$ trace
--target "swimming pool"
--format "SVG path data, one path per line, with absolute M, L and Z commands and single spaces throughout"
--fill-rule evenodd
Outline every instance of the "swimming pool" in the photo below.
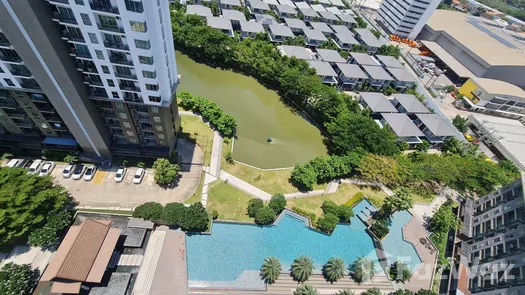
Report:
M 394 263 L 397 260 L 407 264 L 411 269 L 412 271 L 422 262 L 413 245 L 403 239 L 403 227 L 413 216 L 407 211 L 400 211 L 394 213 L 392 217 L 392 221 L 389 234 L 381 241 L 386 255 L 390 264 Z
M 260 284 L 259 270 L 263 261 L 266 257 L 273 256 L 277 257 L 283 265 L 283 271 L 287 271 L 293 260 L 301 255 L 308 255 L 313 259 L 319 269 L 330 257 L 339 257 L 344 259 L 347 264 L 351 263 L 359 256 L 366 256 L 373 260 L 377 261 L 377 257 L 371 237 L 365 231 L 365 226 L 357 217 L 353 217 L 350 225 L 339 224 L 332 235 L 326 235 L 310 229 L 305 226 L 304 222 L 292 216 L 285 214 L 275 226 L 259 226 L 246 224 L 214 222 L 211 235 L 188 235 L 186 240 L 187 246 L 187 253 L 188 273 L 190 286 L 196 287 L 217 286 L 228 286 L 228 282 L 234 283 L 239 276 L 254 282 L 244 282 L 244 288 Z

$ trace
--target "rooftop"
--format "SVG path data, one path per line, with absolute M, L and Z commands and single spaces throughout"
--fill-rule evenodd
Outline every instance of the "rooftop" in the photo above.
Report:
M 237 10 L 222 9 L 222 17 L 226 19 L 238 21 L 246 21 L 246 17 L 245 17 L 244 13 L 241 12 Z
M 404 68 L 392 68 L 386 67 L 387 70 L 395 80 L 403 82 L 416 82 L 416 80 L 414 76 L 407 70 Z
M 318 30 L 324 33 L 333 33 L 332 29 L 325 23 L 323 22 L 310 22 L 310 26 L 315 30 Z
M 294 37 L 295 36 L 289 27 L 283 25 L 277 24 L 271 24 L 270 26 L 269 24 L 269 29 L 274 36 Z
M 277 10 L 282 13 L 295 14 L 297 14 L 297 12 L 295 8 L 291 6 L 287 5 L 277 5 Z
M 387 71 L 380 66 L 370 66 L 366 65 L 362 67 L 368 75 L 369 75 L 371 79 L 382 80 L 392 81 L 394 80 L 388 73 Z
M 282 5 L 288 5 L 292 7 L 296 7 L 293 1 L 289 0 L 278 0 L 278 2 Z
M 331 3 L 335 6 L 342 7 L 346 7 L 346 5 L 344 5 L 344 3 L 340 0 L 330 0 Z
M 221 5 L 222 4 L 226 4 L 234 6 L 241 6 L 240 0 L 220 0 Z
M 256 21 L 264 25 L 277 24 L 278 24 L 277 20 L 272 16 L 267 14 L 254 14 Z
M 397 94 L 393 94 L 393 96 L 401 105 L 407 112 L 412 113 L 430 113 L 430 112 L 414 95 L 406 94 L 399 94 L 395 93 Z
M 259 0 L 247 0 L 247 3 L 248 1 L 250 7 L 254 9 L 266 10 L 269 11 L 270 9 L 267 3 L 264 2 Z
M 337 66 L 341 71 L 345 77 L 352 78 L 366 79 L 368 78 L 366 74 L 358 65 L 354 64 L 340 63 L 336 63 Z
M 423 132 L 418 128 L 408 116 L 407 114 L 401 113 L 383 113 L 382 116 L 396 135 L 400 137 L 420 136 L 424 136 Z
M 261 0 L 264 2 L 268 4 L 269 5 L 279 5 L 279 2 L 276 0 Z
M 229 19 L 220 17 L 207 17 L 207 23 L 210 27 L 222 30 L 227 30 L 231 31 L 233 30 L 231 22 Z
M 326 10 L 336 15 L 340 15 L 343 13 L 336 7 L 326 7 Z
M 333 69 L 329 63 L 324 61 L 314 61 L 310 60 L 309 63 L 311 68 L 314 68 L 319 76 L 330 76 L 335 77 L 338 75 L 337 74 Z
M 525 90 L 524 90 L 517 86 L 503 81 L 485 78 L 471 77 L 475 82 L 486 91 L 491 94 L 493 94 L 517 97 L 518 98 L 522 98 L 521 101 L 525 101 Z
M 379 62 L 372 57 L 366 53 L 364 53 L 350 52 L 349 54 L 357 63 L 361 65 L 380 66 Z
M 207 17 L 211 17 L 213 16 L 210 8 L 200 5 L 187 5 L 186 14 L 194 14 L 200 16 Z
M 306 29 L 307 29 L 307 27 L 303 20 L 292 18 L 284 18 L 284 20 L 287 26 L 291 28 Z
M 308 39 L 322 41 L 328 41 L 328 40 L 322 31 L 316 30 L 311 30 L 307 29 L 303 31 L 305 35 Z
M 376 47 L 380 47 L 384 44 L 368 29 L 355 29 L 356 33 L 367 46 Z
M 313 55 L 312 51 L 306 48 L 298 46 L 284 45 L 282 45 L 277 47 L 281 53 L 282 55 L 290 57 L 295 57 L 299 59 L 308 60 L 313 60 Z
M 398 111 L 392 104 L 386 96 L 381 93 L 373 92 L 360 92 L 360 98 L 364 100 L 369 108 L 376 113 L 397 113 Z
M 486 62 L 492 65 L 525 65 L 525 55 L 523 51 L 525 44 L 516 40 L 509 36 L 500 29 L 494 28 L 484 24 L 475 17 L 460 12 L 445 10 L 435 10 L 426 25 L 435 31 L 444 31 Z M 521 49 L 521 52 L 516 49 Z
M 312 9 L 310 8 L 303 8 L 299 7 L 300 12 L 305 16 L 314 17 L 319 17 L 318 13 Z
M 302 8 L 306 8 L 311 9 L 310 5 L 308 3 L 304 2 L 294 2 L 295 6 L 300 9 Z
M 319 13 L 323 19 L 339 21 L 339 19 L 334 13 L 326 11 L 320 11 Z
M 339 33 L 348 35 L 352 35 L 353 37 L 353 34 L 348 27 L 347 27 L 343 25 L 331 25 L 331 27 L 335 33 Z
M 357 45 L 360 43 L 351 35 L 339 33 L 336 33 L 335 36 L 342 42 L 346 44 L 350 44 Z
M 328 62 L 343 63 L 347 62 L 346 61 L 339 53 L 339 52 L 335 50 L 325 49 L 317 49 L 316 51 L 321 60 Z
M 433 135 L 438 136 L 455 136 L 456 132 L 437 114 L 415 114 L 427 128 L 431 131 Z
M 337 14 L 337 17 L 342 21 L 355 24 L 357 22 L 354 17 L 348 14 Z
M 476 76 L 462 64 L 453 56 L 449 53 L 437 43 L 431 41 L 421 40 L 422 43 L 440 59 L 451 69 L 458 75 L 461 77 L 471 77 Z
M 390 68 L 404 68 L 404 67 L 396 58 L 392 56 L 377 55 L 374 57 L 387 67 Z
M 241 30 L 245 32 L 260 33 L 265 32 L 265 31 L 261 23 L 250 21 L 242 21 L 240 22 Z
M 317 12 L 326 11 L 325 7 L 323 5 L 319 4 L 311 4 L 310 7 Z

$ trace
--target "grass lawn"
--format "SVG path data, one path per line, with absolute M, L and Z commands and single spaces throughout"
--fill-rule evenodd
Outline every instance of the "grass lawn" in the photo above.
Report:
M 187 204 L 191 204 L 196 203 L 201 201 L 202 191 L 202 190 L 204 183 L 204 172 L 205 174 L 204 170 L 201 174 L 201 177 L 199 185 L 196 191 L 187 199 L 182 203 Z
M 222 149 L 222 169 L 235 176 L 257 187 L 270 194 L 283 193 L 283 194 L 296 192 L 299 190 L 289 182 L 292 169 L 268 171 L 263 171 L 240 164 L 230 164 L 225 161 L 226 154 L 231 150 L 231 139 L 225 139 Z M 326 183 L 321 185 L 315 185 L 312 190 L 323 190 L 327 187 Z
M 205 156 L 204 159 L 204 164 L 209 165 L 211 158 L 211 153 L 213 142 L 213 130 L 209 126 L 202 122 L 200 118 L 196 116 L 186 115 L 181 115 L 181 124 L 183 133 L 183 137 L 188 138 L 188 137 L 196 141 L 200 145 L 203 150 Z
M 294 200 L 288 200 L 287 207 L 290 209 L 295 206 L 300 208 L 309 212 L 315 213 L 317 217 L 322 215 L 321 205 L 326 200 L 331 200 L 338 204 L 343 204 L 354 196 L 358 192 L 363 192 L 365 196 L 375 205 L 383 202 L 386 195 L 383 191 L 374 189 L 370 187 L 362 187 L 351 184 L 342 183 L 334 194 L 327 194 L 320 196 L 309 197 L 293 199 Z
M 424 197 L 417 194 L 412 194 L 413 201 L 416 202 L 423 203 L 427 203 L 425 204 L 431 203 L 436 196 L 434 195 L 431 197 Z
M 246 210 L 248 201 L 253 198 L 250 196 L 228 184 L 221 181 L 216 181 L 209 186 L 208 195 L 207 208 L 209 212 L 217 210 L 219 215 L 219 219 L 227 220 L 248 221 L 253 222 L 253 218 L 248 217 Z

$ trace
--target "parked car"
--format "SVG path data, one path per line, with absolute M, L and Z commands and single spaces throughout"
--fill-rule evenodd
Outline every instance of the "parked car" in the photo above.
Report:
M 75 167 L 72 177 L 74 180 L 78 180 L 81 179 L 86 169 L 86 166 L 81 164 Z
M 123 167 L 120 167 L 117 171 L 117 172 L 114 179 L 115 179 L 116 183 L 117 181 L 118 183 L 123 181 L 127 171 L 127 168 Z
M 12 159 L 7 162 L 6 166 L 11 168 L 16 167 L 22 162 L 22 159 Z
M 56 164 L 54 162 L 50 161 L 45 163 L 40 171 L 39 176 L 45 176 L 51 173 L 54 168 L 55 168 Z
M 141 168 L 138 168 L 134 176 L 133 181 L 134 184 L 140 184 L 143 178 L 145 173 L 145 169 Z
M 33 162 L 29 168 L 29 172 L 28 170 L 27 174 L 34 174 L 38 173 L 40 169 L 43 162 L 43 161 L 39 159 L 34 161 Z
M 87 181 L 91 181 L 94 177 L 97 171 L 97 167 L 95 166 L 91 166 L 87 168 L 85 173 L 84 176 L 84 180 Z
M 32 165 L 33 161 L 34 160 L 27 159 L 23 159 L 17 166 L 17 167 L 27 169 Z
M 75 165 L 71 164 L 68 164 L 63 170 L 63 174 L 62 172 L 63 178 L 68 178 L 72 176 L 75 169 Z

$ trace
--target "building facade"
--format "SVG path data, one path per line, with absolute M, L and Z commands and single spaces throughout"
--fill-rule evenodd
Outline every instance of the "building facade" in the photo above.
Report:
M 404 38 L 415 39 L 441 1 L 439 0 L 386 0 L 382 1 L 378 11 L 378 18 L 390 33 Z
M 0 24 L 1 33 L 0 38 L 0 87 L 4 92 L 0 93 L 0 133 L 7 138 L 24 137 L 36 142 L 50 138 L 69 139 L 68 144 L 75 141 L 86 154 L 106 158 L 116 155 L 169 156 L 174 149 L 180 124 L 175 95 L 178 80 L 171 29 L 169 5 L 167 0 L 144 1 L 88 0 L 1 0 L 0 13 L 5 19 Z M 15 116 L 23 111 L 27 117 Z M 18 105 L 18 110 L 13 111 L 13 104 Z M 46 142 L 62 142 L 55 139 Z M 1 115 L 7 111 L 7 116 Z

